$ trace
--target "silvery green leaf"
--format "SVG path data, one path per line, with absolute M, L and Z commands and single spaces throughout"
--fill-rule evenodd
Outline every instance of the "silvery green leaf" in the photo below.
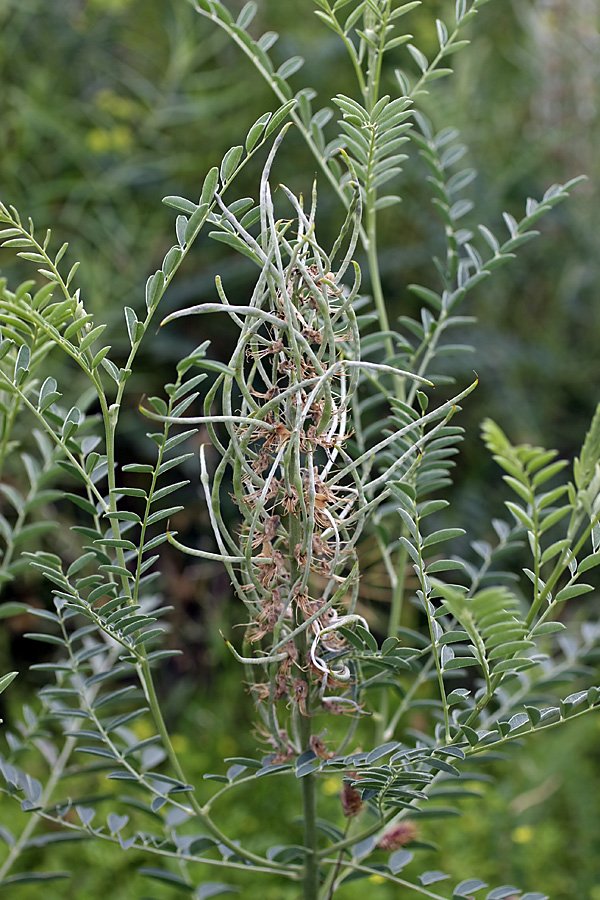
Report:
M 297 99 L 290 99 L 273 114 L 268 123 L 265 130 L 265 137 L 267 137 L 275 131 L 284 120 L 288 114 L 297 104 Z
M 266 53 L 277 41 L 279 37 L 278 33 L 272 31 L 268 31 L 261 36 L 257 42 L 257 45 Z
M 392 874 L 396 874 L 412 861 L 414 854 L 410 851 L 402 849 L 393 852 L 389 859 L 389 867 Z
M 163 271 L 159 270 L 149 277 L 146 286 L 146 305 L 149 310 L 153 308 L 160 298 L 164 284 L 165 278 Z
M 213 882 L 205 882 L 198 887 L 196 892 L 198 900 L 209 900 L 209 898 L 225 893 L 235 893 L 240 890 L 238 887 L 227 885 L 223 883 Z
M 220 169 L 220 178 L 223 185 L 225 185 L 232 177 L 242 157 L 244 148 L 240 145 L 238 145 L 229 149 L 223 158 Z
M 448 31 L 446 26 L 440 19 L 436 19 L 436 27 L 438 39 L 441 49 L 447 43 L 448 39 Z
M 10 484 L 0 483 L 0 491 L 9 501 L 17 513 L 21 513 L 24 506 L 24 499 L 20 492 Z
M 455 9 L 456 17 L 456 21 L 458 25 L 465 14 L 466 8 L 467 0 L 456 0 L 456 11 Z
M 95 809 L 78 805 L 75 808 L 78 815 L 84 827 L 89 827 L 96 814 Z
M 175 228 L 176 230 L 176 234 L 180 249 L 184 248 L 186 244 L 186 240 L 185 236 L 188 223 L 188 218 L 184 215 L 177 216 Z
M 426 56 L 414 45 L 409 43 L 407 44 L 407 48 L 419 68 L 423 73 L 427 71 L 428 65 L 428 61 Z
M 151 867 L 142 867 L 137 871 L 141 874 L 166 884 L 190 894 L 194 893 L 194 887 L 178 875 L 166 869 L 162 869 Z M 163 798 L 154 798 L 157 800 Z M 154 801 L 153 802 L 154 809 Z
M 303 66 L 305 61 L 301 56 L 294 56 L 284 62 L 277 71 L 277 75 L 282 78 L 285 79 L 289 78 Z
M 0 693 L 2 693 L 12 682 L 17 676 L 19 672 L 12 672 L 0 677 Z
M 218 184 L 219 176 L 219 169 L 215 166 L 210 170 L 205 179 L 203 185 L 199 203 L 200 205 L 205 204 L 210 204 L 214 196 Z
M 119 815 L 114 813 L 110 813 L 107 818 L 107 822 L 110 833 L 114 835 L 121 831 L 126 826 L 129 821 L 129 815 Z
M 122 850 L 127 850 L 135 844 L 136 839 L 136 835 L 126 839 L 119 833 L 117 836 Z
M 371 836 L 353 845 L 351 849 L 353 859 L 359 860 L 367 856 L 375 847 L 375 837 Z
M 161 201 L 165 204 L 187 215 L 191 215 L 197 208 L 196 204 L 184 198 L 176 196 L 167 196 Z
M 257 120 L 248 132 L 245 143 L 245 147 L 247 152 L 250 154 L 259 141 L 271 117 L 271 113 L 267 112 L 258 118 Z
M 0 360 L 4 358 L 10 351 L 15 345 L 13 341 L 9 339 L 2 339 L 2 335 L 0 333 Z
M 489 892 L 486 896 L 485 900 L 504 900 L 515 895 L 521 894 L 521 891 L 517 887 L 510 885 L 504 885 Z
M 1 887 L 7 887 L 11 885 L 36 884 L 65 879 L 70 877 L 70 872 L 50 872 L 48 873 L 34 872 L 28 873 L 21 873 L 5 877 L 0 884 Z
M 425 872 L 418 876 L 418 881 L 424 886 L 435 883 L 439 881 L 448 879 L 450 876 L 438 870 L 434 870 Z
M 20 383 L 24 374 L 28 371 L 30 363 L 30 348 L 24 343 L 19 350 L 15 364 L 14 378 L 17 383 Z
M 200 228 L 206 219 L 209 208 L 209 203 L 201 203 L 189 219 L 185 228 L 184 241 L 187 245 L 194 239 Z
M 253 0 L 249 0 L 243 7 L 236 21 L 237 26 L 242 29 L 246 29 L 256 15 L 257 9 L 257 4 Z
M 177 267 L 182 257 L 182 250 L 180 246 L 173 246 L 166 254 L 163 261 L 162 270 L 167 278 Z
M 409 96 L 411 91 L 411 87 L 410 82 L 408 78 L 404 72 L 397 68 L 394 73 L 399 85 L 401 91 L 403 96 Z
M 136 326 L 138 321 L 137 316 L 134 310 L 129 307 L 124 307 L 124 313 L 126 320 L 126 324 L 130 342 L 133 345 L 135 342 L 135 334 Z

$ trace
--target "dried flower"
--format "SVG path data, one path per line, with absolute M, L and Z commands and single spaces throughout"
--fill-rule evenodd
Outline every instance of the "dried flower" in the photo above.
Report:
M 418 828 L 416 824 L 409 820 L 405 820 L 398 823 L 383 834 L 379 841 L 377 846 L 381 849 L 386 850 L 397 850 L 410 843 L 418 836 Z
M 297 678 L 293 683 L 293 697 L 298 706 L 301 715 L 305 716 L 309 715 L 306 708 L 306 703 L 308 696 L 308 685 L 303 679 Z
M 294 485 L 290 485 L 283 497 L 281 504 L 285 512 L 289 514 L 294 512 L 298 503 L 298 492 Z
M 272 461 L 271 457 L 266 451 L 261 451 L 257 457 L 254 461 L 251 466 L 252 470 L 258 474 L 262 473 L 266 469 L 271 465 Z
M 331 759 L 335 754 L 331 751 L 328 750 L 326 745 L 320 736 L 313 734 L 310 738 L 310 747 L 317 756 L 322 759 Z
M 361 811 L 363 807 L 363 803 L 360 794 L 353 786 L 348 783 L 344 783 L 340 795 L 343 813 L 346 818 L 351 818 L 357 816 Z

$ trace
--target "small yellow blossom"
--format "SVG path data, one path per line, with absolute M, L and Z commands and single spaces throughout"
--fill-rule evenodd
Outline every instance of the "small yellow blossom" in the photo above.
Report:
M 530 842 L 534 836 L 534 831 L 531 826 L 523 825 L 514 829 L 511 835 L 513 841 L 518 844 L 525 844 Z
M 135 118 L 138 112 L 138 106 L 132 99 L 122 96 L 109 88 L 105 88 L 98 91 L 94 97 L 94 101 L 98 108 L 114 117 L 129 121 Z
M 130 128 L 124 125 L 119 125 L 109 129 L 105 128 L 94 128 L 89 130 L 86 136 L 86 143 L 88 147 L 92 152 L 100 154 L 114 152 L 122 152 L 130 149 L 133 144 L 133 134 Z
M 340 783 L 339 778 L 332 776 L 325 779 L 322 783 L 322 790 L 324 794 L 328 796 L 332 796 L 338 793 L 340 789 Z

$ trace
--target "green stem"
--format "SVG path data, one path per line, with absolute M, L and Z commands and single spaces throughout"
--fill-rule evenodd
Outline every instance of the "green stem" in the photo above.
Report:
M 152 714 L 170 763 L 177 777 L 184 785 L 188 783 L 179 760 L 172 744 L 171 738 L 162 714 L 162 710 L 156 693 L 148 661 L 144 660 L 137 666 L 140 677 Z M 194 811 L 204 826 L 208 828 L 213 836 L 240 856 L 249 861 L 273 869 L 279 869 L 278 865 L 243 848 L 229 838 L 217 827 L 208 814 L 207 808 L 200 806 L 191 790 L 187 795 Z
M 449 708 L 446 699 L 445 685 L 443 677 L 440 652 L 438 652 L 438 643 L 436 640 L 434 628 L 434 621 L 430 609 L 430 601 L 428 600 L 426 586 L 425 565 L 422 553 L 422 541 L 419 526 L 419 518 L 416 506 L 415 507 L 415 521 L 417 529 L 418 540 L 419 576 L 430 636 L 434 661 L 436 670 L 443 709 L 446 743 L 450 743 L 451 739 L 450 731 Z
M 415 680 L 396 709 L 383 735 L 383 743 L 393 739 L 395 730 L 401 718 L 410 708 L 410 703 L 420 687 L 428 681 L 430 669 L 433 664 L 433 659 L 431 656 L 429 660 L 423 667 Z
M 304 868 L 304 889 L 303 900 L 318 900 L 319 886 L 319 876 L 316 820 L 317 816 L 316 789 L 316 776 L 310 773 L 302 778 L 303 829 L 303 842 L 306 853 Z M 299 575 L 299 568 L 294 556 L 294 547 L 302 541 L 300 520 L 294 515 L 289 516 L 289 538 L 290 582 L 293 586 Z M 303 669 L 303 674 L 307 689 L 307 708 L 309 696 L 310 684 L 308 673 L 308 639 L 306 629 L 302 629 L 295 637 L 295 644 L 298 651 L 298 660 Z M 310 748 L 311 722 L 308 707 L 303 715 L 299 709 L 295 710 L 299 718 L 298 727 L 302 753 Z M 294 454 L 290 458 L 290 468 L 294 468 Z M 290 472 L 290 478 L 295 473 Z
M 316 803 L 316 778 L 312 773 L 302 777 L 303 822 L 304 826 L 304 846 L 307 851 L 304 874 L 304 900 L 318 900 L 319 886 L 319 872 L 317 854 Z M 307 717 L 303 717 L 300 730 L 303 743 L 306 747 L 305 741 L 310 739 L 310 722 Z
M 379 22 L 379 47 L 369 46 L 368 55 L 367 85 L 363 93 L 368 111 L 372 110 L 378 100 L 383 59 L 385 54 L 385 44 L 389 17 L 391 9 L 391 0 L 387 0 Z M 368 9 L 365 13 L 365 29 L 376 29 L 377 21 L 373 11 Z
M 9 443 L 12 430 L 18 411 L 19 406 L 17 397 L 13 395 L 11 398 L 12 402 L 10 410 L 4 418 L 2 429 L 2 437 L 0 449 L 0 477 L 4 467 L 5 458 Z
M 374 208 L 376 198 L 374 189 L 372 188 L 367 199 L 366 208 L 367 254 L 373 300 L 378 317 L 380 330 L 386 332 L 391 331 L 381 281 L 377 248 L 376 210 Z M 387 356 L 390 361 L 394 354 L 394 346 L 391 336 L 387 334 L 384 341 Z
M 321 851 L 319 857 L 322 862 L 329 862 L 325 858 L 332 853 L 339 853 L 354 846 L 364 840 L 380 831 L 383 826 L 389 818 L 398 814 L 395 809 L 387 818 L 380 818 L 378 821 L 361 832 L 345 838 Z
M 447 897 L 434 893 L 419 885 L 413 884 L 405 880 L 384 872 L 348 860 L 344 865 L 352 871 L 359 871 L 379 878 L 383 877 L 387 881 L 389 881 L 407 888 L 433 900 L 447 900 Z M 336 866 L 337 859 L 323 859 L 324 864 Z
M 331 873 L 325 885 L 325 892 L 326 896 L 325 900 L 332 900 L 336 889 L 336 880 L 342 865 L 343 859 L 343 850 L 341 850 L 338 856 L 338 863 Z M 344 832 L 344 839 L 348 838 L 349 833 L 352 822 L 352 818 L 348 818 Z
M 555 565 L 551 574 L 539 595 L 532 605 L 525 621 L 528 628 L 532 627 L 534 621 L 543 603 L 551 594 L 559 579 L 572 560 L 576 558 L 590 535 L 593 527 L 600 521 L 600 513 L 593 516 L 576 542 L 575 535 L 582 519 L 576 516 L 576 510 L 574 510 L 572 519 L 567 534 L 571 541 L 571 547 L 563 551 Z M 575 579 L 571 578 L 569 583 L 573 583 Z M 555 605 L 550 603 L 549 610 Z
M 593 711 L 597 713 L 599 707 L 597 706 L 589 706 L 571 714 L 567 718 L 560 715 L 558 719 L 550 723 L 533 727 L 528 731 L 520 731 L 512 735 L 508 735 L 497 740 L 483 745 L 465 749 L 465 756 L 468 758 L 493 749 L 499 747 L 520 739 L 531 733 L 537 733 L 551 729 L 585 715 Z
M 398 555 L 397 567 L 395 581 L 392 585 L 392 591 L 391 606 L 388 621 L 388 636 L 395 637 L 400 626 L 404 595 L 404 572 L 407 560 L 407 550 L 401 545 Z M 382 743 L 386 740 L 385 736 L 389 730 L 390 693 L 385 689 L 378 714 L 379 719 L 377 726 L 377 743 Z M 407 530 L 404 527 L 402 534 Z
M 60 447 L 69 461 L 78 469 L 86 483 L 89 483 L 97 502 L 99 502 L 104 510 L 108 509 L 107 504 L 95 485 L 90 482 L 87 478 L 87 474 L 79 461 L 68 448 L 44 417 L 31 402 L 21 389 L 12 383 L 6 374 L 0 371 L 0 380 L 6 384 L 7 390 L 13 392 L 27 408 L 42 426 L 56 445 Z
M 230 869 L 239 869 L 248 872 L 247 863 L 233 862 L 229 859 L 214 859 L 206 857 L 200 858 L 191 854 L 187 854 L 180 851 L 170 851 L 160 847 L 150 847 L 146 844 L 140 842 L 132 845 L 128 848 L 179 862 L 183 861 L 193 863 L 201 862 L 205 865 Z M 300 874 L 297 867 L 291 865 L 279 868 L 269 867 L 258 865 L 252 865 L 252 871 L 279 875 L 293 881 L 300 881 Z M 68 829 L 80 834 L 89 834 L 88 830 L 76 824 L 45 813 L 39 813 L 40 817 L 64 829 Z M 119 846 L 119 838 L 106 833 L 95 831 L 93 837 Z
M 359 88 L 364 98 L 367 98 L 367 87 L 364 76 L 356 52 L 355 48 L 348 36 L 339 23 L 329 3 L 327 3 L 327 10 L 331 17 L 331 21 L 335 24 L 336 30 L 346 49 L 349 57 L 351 61 Z

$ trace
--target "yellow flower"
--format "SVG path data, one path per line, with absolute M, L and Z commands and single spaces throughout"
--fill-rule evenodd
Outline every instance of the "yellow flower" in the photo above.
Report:
M 518 844 L 525 844 L 531 841 L 534 836 L 534 831 L 531 826 L 523 825 L 514 829 L 511 835 L 513 841 Z
M 94 128 L 88 131 L 86 138 L 87 145 L 92 152 L 100 154 L 112 152 L 120 152 L 128 150 L 133 145 L 133 135 L 130 129 L 124 125 L 119 125 L 109 129 L 101 128 Z
M 332 776 L 322 781 L 322 787 L 323 793 L 328 796 L 332 796 L 338 793 L 340 786 L 339 777 Z

